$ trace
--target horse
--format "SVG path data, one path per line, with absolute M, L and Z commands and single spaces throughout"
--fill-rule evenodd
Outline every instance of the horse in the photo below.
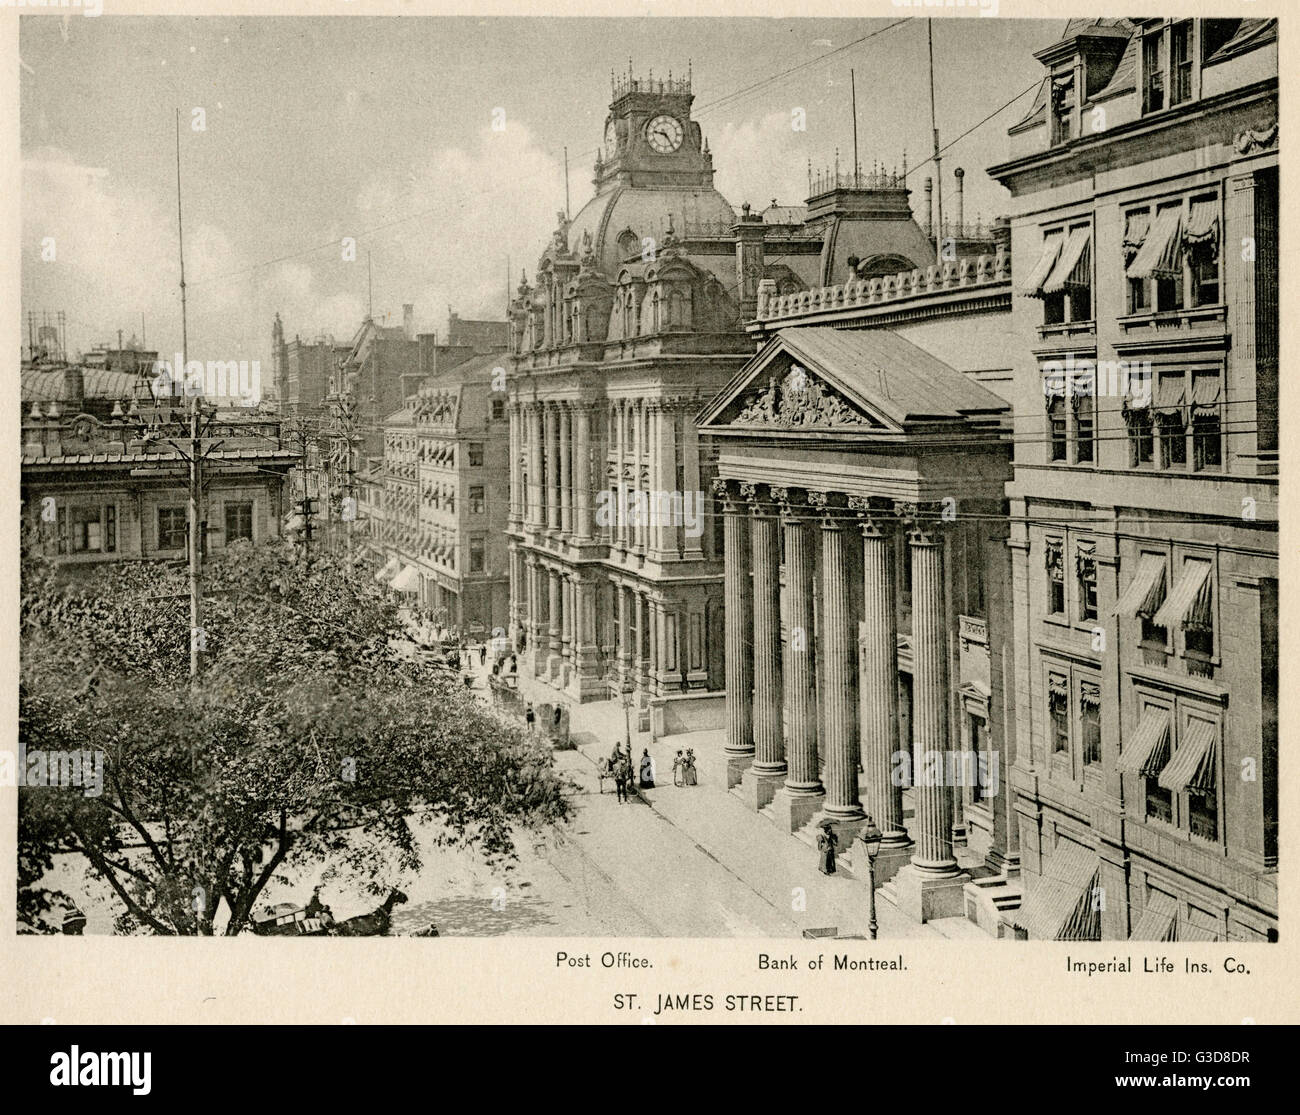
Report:
M 345 936 L 388 936 L 391 923 L 391 916 L 394 905 L 408 902 L 408 896 L 399 889 L 394 888 L 382 906 L 367 914 L 357 916 L 335 924 L 332 935 Z

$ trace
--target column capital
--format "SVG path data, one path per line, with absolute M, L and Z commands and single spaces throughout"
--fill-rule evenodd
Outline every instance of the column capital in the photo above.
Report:
M 807 496 L 807 503 L 812 515 L 818 519 L 823 530 L 840 530 L 850 518 L 850 514 L 846 498 L 841 492 L 808 491 Z
M 849 510 L 855 513 L 864 538 L 882 538 L 893 534 L 896 524 L 896 515 L 893 503 L 880 497 L 856 495 L 850 495 L 847 502 Z
M 808 494 L 804 488 L 789 486 L 771 486 L 770 490 L 771 498 L 778 507 L 783 521 L 801 524 L 809 518 Z
M 946 501 L 930 501 L 917 503 L 897 500 L 894 506 L 895 514 L 901 526 L 907 531 L 909 541 L 916 545 L 936 545 L 940 543 L 943 529 L 956 522 L 955 504 L 951 504 Z
M 766 484 L 754 482 L 741 482 L 739 486 L 741 498 L 749 504 L 752 512 L 756 515 L 774 515 L 775 511 L 770 494 L 770 487 Z

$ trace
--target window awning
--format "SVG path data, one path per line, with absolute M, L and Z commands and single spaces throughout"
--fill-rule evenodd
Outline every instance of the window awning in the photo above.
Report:
M 1198 941 L 1217 942 L 1221 939 L 1217 930 L 1194 925 L 1185 922 L 1177 927 L 1177 942 L 1193 942 Z
M 1183 740 L 1173 759 L 1159 775 L 1158 783 L 1162 788 L 1176 793 L 1192 790 L 1211 794 L 1216 788 L 1216 747 L 1217 731 L 1211 722 L 1199 720 L 1189 720 Z
M 1048 691 L 1051 698 L 1063 700 L 1067 699 L 1068 695 L 1068 679 L 1062 675 L 1054 674 L 1049 674 L 1048 685 Z
M 1150 211 L 1144 209 L 1127 214 L 1123 245 L 1124 250 L 1129 253 L 1135 253 L 1140 249 L 1146 238 L 1150 225 Z
M 1168 710 L 1149 705 L 1144 711 L 1134 734 L 1124 747 L 1116 763 L 1117 772 L 1152 777 L 1160 773 L 1166 762 L 1170 727 L 1170 714 Z
M 1142 553 L 1140 557 L 1136 573 L 1121 596 L 1112 614 L 1123 617 L 1142 615 L 1150 617 L 1159 607 L 1165 595 L 1165 559 L 1163 555 L 1154 553 Z
M 1159 212 L 1141 247 L 1126 269 L 1126 276 L 1135 279 L 1160 278 L 1174 278 L 1181 274 L 1182 220 L 1182 207 L 1172 207 Z
M 1175 411 L 1182 407 L 1186 401 L 1185 388 L 1185 376 L 1180 372 L 1171 374 L 1163 372 L 1157 379 L 1155 398 L 1155 408 L 1160 411 Z
M 1184 237 L 1186 243 L 1196 245 L 1205 245 L 1213 249 L 1217 255 L 1219 224 L 1218 203 L 1216 198 L 1206 198 L 1192 201 Z
M 1141 917 L 1130 934 L 1130 940 L 1167 942 L 1174 940 L 1174 930 L 1177 913 L 1177 902 L 1173 897 L 1159 892 L 1153 892 Z
M 1170 594 L 1152 620 L 1158 626 L 1165 627 L 1208 626 L 1210 611 L 1210 560 L 1190 558 L 1185 561 L 1181 578 L 1176 581 Z
M 394 556 L 389 558 L 385 565 L 378 571 L 374 575 L 376 581 L 382 581 L 386 580 L 396 572 L 400 563 L 398 557 Z
M 1044 865 L 1043 874 L 1034 888 L 1029 891 L 1019 910 L 1012 915 L 1015 924 L 1028 932 L 1032 939 L 1051 940 L 1100 940 L 1100 910 L 1093 893 L 1100 869 L 1096 852 L 1068 841 L 1059 841 L 1053 855 Z
M 1034 297 L 1041 297 L 1043 293 L 1042 287 L 1052 273 L 1059 257 L 1064 243 L 1064 236 L 1060 233 L 1055 233 L 1045 237 L 1042 253 L 1022 289 L 1023 294 Z
M 418 570 L 413 565 L 406 565 L 393 579 L 389 584 L 392 589 L 399 592 L 418 592 L 420 579 Z
M 1192 407 L 1201 408 L 1214 408 L 1219 401 L 1221 390 L 1219 374 L 1198 374 L 1193 376 L 1191 399 Z
M 1042 286 L 1042 294 L 1057 294 L 1064 290 L 1067 285 L 1090 286 L 1089 277 L 1091 231 L 1086 225 L 1072 230 L 1059 255 L 1050 274 Z

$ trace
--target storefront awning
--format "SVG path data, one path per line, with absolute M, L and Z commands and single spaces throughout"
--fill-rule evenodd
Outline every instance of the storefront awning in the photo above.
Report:
M 1160 211 L 1137 253 L 1126 269 L 1126 276 L 1133 279 L 1171 278 L 1181 274 L 1182 222 L 1182 207 L 1172 207 Z
M 1061 233 L 1055 233 L 1045 237 L 1042 252 L 1021 291 L 1026 296 L 1041 297 L 1043 293 L 1043 286 L 1053 271 L 1061 252 L 1065 240 Z
M 374 575 L 376 581 L 385 581 L 397 571 L 400 563 L 398 558 L 394 556 L 389 558 L 385 565 L 378 571 Z
M 1140 555 L 1137 571 L 1118 601 L 1113 614 L 1122 617 L 1129 617 L 1140 614 L 1149 617 L 1157 611 L 1165 595 L 1165 570 L 1166 564 L 1164 555 L 1153 553 L 1144 553 Z
M 1116 763 L 1117 772 L 1155 778 L 1166 763 L 1170 728 L 1170 710 L 1149 706 L 1144 711 L 1134 734 L 1124 747 Z
M 1189 720 L 1181 744 L 1172 761 L 1159 773 L 1158 784 L 1164 789 L 1177 793 L 1192 790 L 1212 794 L 1216 787 L 1216 749 L 1217 731 L 1211 722 L 1199 720 Z
M 1174 940 L 1174 929 L 1177 912 L 1177 901 L 1171 896 L 1157 892 L 1153 892 L 1141 917 L 1130 934 L 1129 940 L 1166 942 Z
M 1043 874 L 1034 888 L 1029 891 L 1020 909 L 1012 916 L 1016 925 L 1028 932 L 1032 940 L 1100 940 L 1100 904 L 1094 901 L 1094 891 L 1100 866 L 1096 852 L 1068 841 L 1059 841 L 1052 857 L 1045 863 Z
M 1072 230 L 1059 255 L 1050 274 L 1043 284 L 1042 294 L 1056 294 L 1062 292 L 1067 285 L 1090 286 L 1089 278 L 1091 230 L 1084 226 Z
M 1170 594 L 1153 619 L 1155 625 L 1168 628 L 1202 625 L 1207 624 L 1209 618 L 1210 592 L 1210 560 L 1189 557 L 1184 563 L 1181 577 L 1176 581 Z
M 419 588 L 420 578 L 418 570 L 413 565 L 406 565 L 393 579 L 389 584 L 392 589 L 399 592 L 417 592 Z

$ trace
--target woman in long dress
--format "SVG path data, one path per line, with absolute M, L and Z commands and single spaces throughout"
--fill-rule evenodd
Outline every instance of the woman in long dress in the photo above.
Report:
M 836 848 L 839 840 L 828 822 L 823 822 L 821 830 L 817 838 L 817 847 L 819 855 L 819 870 L 824 874 L 834 874 L 836 870 Z
M 689 786 L 693 786 L 697 785 L 697 779 L 694 753 L 692 749 L 687 749 L 686 756 L 683 762 L 683 775 L 684 785 Z
M 643 755 L 640 761 L 639 768 L 639 784 L 640 788 L 654 788 L 653 771 L 653 761 L 648 753 L 648 749 L 643 749 Z

